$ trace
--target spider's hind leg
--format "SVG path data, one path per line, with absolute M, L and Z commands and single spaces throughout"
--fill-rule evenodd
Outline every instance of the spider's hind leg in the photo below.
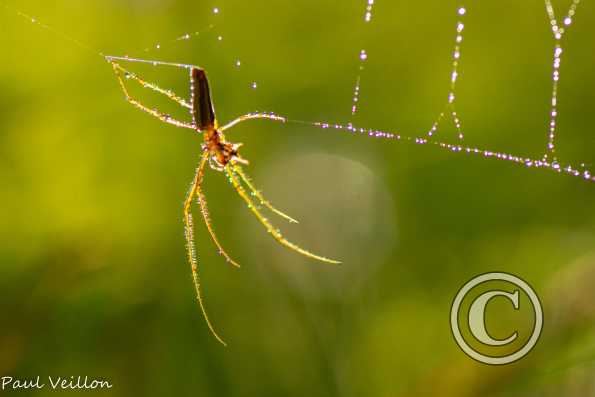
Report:
M 184 204 L 185 239 L 186 237 L 188 260 L 191 266 L 192 274 L 197 296 L 197 299 L 203 316 L 210 331 L 217 340 L 224 345 L 227 345 L 215 330 L 208 316 L 201 293 L 200 280 L 198 273 L 198 260 L 194 240 L 194 231 L 193 220 L 191 212 L 191 204 L 199 189 L 202 182 L 202 175 L 207 159 L 206 154 L 203 154 L 200 164 L 198 168 L 190 190 Z
M 254 186 L 251 180 L 239 164 L 232 165 L 233 170 L 241 179 L 249 189 L 250 191 L 260 202 L 264 206 L 274 213 L 287 220 L 291 223 L 300 223 L 290 216 L 279 210 L 274 207 L 269 201 L 265 199 L 261 192 Z
M 225 170 L 230 182 L 238 193 L 247 204 L 249 208 L 277 242 L 286 247 L 307 257 L 331 264 L 340 264 L 340 262 L 338 261 L 314 254 L 300 247 L 284 238 L 280 232 L 265 218 L 255 205 L 250 196 L 242 186 L 236 176 L 237 172 L 236 169 L 237 165 L 229 163 L 225 168 Z
M 204 157 L 198 170 L 198 176 L 199 183 L 197 184 L 196 195 L 205 224 L 213 242 L 214 242 L 217 247 L 219 253 L 225 258 L 227 262 L 231 263 L 234 267 L 240 267 L 240 265 L 229 256 L 220 243 L 213 229 L 208 209 L 207 202 L 201 187 L 205 169 L 205 165 L 210 157 L 208 152 L 205 152 Z

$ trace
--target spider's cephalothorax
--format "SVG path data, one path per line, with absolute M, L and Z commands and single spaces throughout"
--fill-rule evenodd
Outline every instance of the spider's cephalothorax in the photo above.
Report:
M 211 168 L 215 169 L 219 171 L 223 171 L 226 165 L 232 161 L 236 161 L 244 164 L 248 164 L 248 161 L 244 159 L 239 155 L 238 150 L 243 144 L 241 143 L 234 143 L 226 142 L 223 133 L 216 128 L 211 128 L 203 132 L 204 137 L 203 150 L 208 151 Z
M 206 199 L 202 189 L 206 165 L 210 164 L 212 168 L 225 173 L 229 182 L 258 220 L 275 240 L 284 246 L 307 257 L 324 262 L 335 264 L 339 262 L 310 252 L 287 240 L 262 212 L 263 207 L 293 223 L 298 223 L 293 218 L 276 209 L 253 184 L 240 165 L 248 163 L 237 154 L 241 144 L 226 142 L 223 132 L 245 120 L 264 119 L 285 122 L 286 118 L 270 113 L 251 113 L 238 118 L 221 127 L 217 123 L 206 73 L 203 69 L 190 65 L 109 56 L 105 58 L 112 66 L 127 100 L 134 106 L 166 123 L 203 134 L 204 141 L 202 147 L 203 151 L 189 192 L 184 204 L 185 233 L 188 257 L 201 310 L 209 328 L 213 334 L 221 343 L 225 344 L 216 332 L 209 319 L 203 303 L 198 273 L 198 261 L 194 240 L 193 220 L 191 210 L 192 203 L 197 200 L 205 224 L 210 235 L 220 254 L 232 265 L 239 266 L 225 251 L 216 236 L 210 220 Z M 122 67 L 118 61 L 149 63 L 156 65 L 180 67 L 191 71 L 191 95 L 189 101 L 138 76 Z M 144 87 L 162 94 L 183 107 L 190 109 L 193 123 L 177 120 L 166 114 L 146 106 L 131 96 L 126 88 L 125 79 L 130 79 Z

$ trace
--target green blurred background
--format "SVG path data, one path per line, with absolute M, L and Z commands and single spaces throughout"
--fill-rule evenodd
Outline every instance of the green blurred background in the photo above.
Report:
M 184 249 L 181 206 L 199 157 L 201 138 L 162 123 L 126 104 L 110 67 L 99 56 L 64 40 L 0 7 L 0 330 L 0 375 L 21 378 L 80 375 L 108 379 L 114 388 L 93 393 L 108 396 L 595 396 L 595 185 L 549 172 L 449 152 L 300 126 L 253 121 L 229 130 L 228 139 L 245 143 L 242 154 L 252 162 L 248 170 L 273 203 L 301 221 L 297 226 L 277 221 L 287 236 L 307 249 L 345 262 L 340 268 L 314 262 L 276 245 L 220 173 L 208 171 L 205 186 L 215 228 L 224 246 L 244 267 L 234 270 L 219 257 L 201 222 L 195 222 L 205 299 L 214 324 L 230 345 L 225 349 L 211 337 L 198 310 Z M 358 125 L 417 135 L 427 131 L 447 99 L 457 2 L 377 1 L 372 24 L 363 26 L 364 1 L 186 1 L 164 0 L 61 1 L 21 0 L 7 3 L 106 53 L 197 64 L 207 68 L 221 122 L 252 110 L 272 111 L 304 120 L 348 121 L 360 50 L 366 48 L 369 58 L 362 76 L 361 112 L 352 120 Z M 503 0 L 468 4 L 458 104 L 468 144 L 538 158 L 545 150 L 553 41 L 542 0 Z M 546 319 L 542 340 L 528 357 L 512 365 L 496 368 L 473 362 L 454 344 L 449 325 L 450 304 L 458 289 L 474 275 L 493 270 L 509 271 L 527 280 L 542 298 Z M 566 38 L 562 67 L 558 151 L 561 161 L 595 167 L 593 117 L 595 102 L 595 4 L 584 1 Z M 182 94 L 189 92 L 186 71 L 130 65 L 131 69 Z M 136 91 L 144 101 L 164 110 L 170 104 L 148 92 Z M 38 391 L 0 391 L 4 395 L 54 395 L 48 388 Z M 191 41 L 174 41 L 185 33 L 203 30 L 213 23 L 213 28 Z M 446 123 L 440 139 L 454 141 L 454 130 Z M 514 323 L 504 320 L 494 326 L 506 333 Z M 560 16 L 570 2 L 554 1 Z M 511 315 L 510 305 L 500 304 L 493 309 Z M 160 42 L 161 50 L 142 51 Z

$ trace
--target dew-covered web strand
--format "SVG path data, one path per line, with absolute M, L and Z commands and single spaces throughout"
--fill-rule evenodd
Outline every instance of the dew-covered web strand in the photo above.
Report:
M 205 29 L 198 31 L 184 33 L 178 36 L 174 39 L 170 40 L 169 44 L 176 43 L 182 41 L 188 41 L 197 38 L 201 37 L 215 28 L 215 24 L 211 22 Z M 144 52 L 158 51 L 162 49 L 164 45 L 160 42 L 158 42 L 153 45 L 144 49 Z M 217 16 L 221 13 L 221 9 L 218 7 L 212 7 L 212 15 Z M 221 42 L 223 38 L 221 35 L 217 35 L 217 40 Z
M 595 182 L 595 176 L 581 164 L 580 169 L 570 164 L 562 166 L 555 158 L 532 159 L 532 158 L 461 145 L 437 141 L 428 139 L 437 131 L 439 122 L 449 113 L 459 133 L 459 139 L 463 138 L 461 123 L 455 109 L 456 93 L 456 84 L 459 78 L 459 67 L 461 56 L 461 44 L 463 40 L 463 31 L 465 27 L 462 19 L 467 13 L 466 7 L 458 7 L 457 12 L 459 17 L 456 28 L 457 32 L 453 54 L 450 87 L 446 111 L 442 112 L 426 137 L 405 136 L 396 132 L 390 132 L 366 128 L 355 127 L 351 122 L 347 124 L 331 123 L 322 121 L 316 122 L 288 119 L 282 116 L 272 114 L 268 115 L 272 120 L 310 126 L 327 130 L 338 130 L 363 135 L 370 137 L 387 139 L 421 145 L 432 145 L 453 152 L 480 156 L 514 163 L 529 168 L 541 168 L 583 179 L 588 181 Z M 551 115 L 554 119 L 557 115 L 557 85 L 559 78 L 559 58 L 561 54 L 561 46 L 560 41 L 564 33 L 564 28 L 558 27 L 550 0 L 545 0 L 555 39 L 557 39 L 554 62 L 554 93 L 552 101 L 553 109 Z M 564 25 L 568 27 L 576 13 L 576 8 L 581 0 L 574 1 L 564 21 Z M 359 85 L 360 79 L 358 75 L 356 91 L 359 95 Z M 554 136 L 551 132 L 550 136 L 552 147 Z M 549 125 L 555 130 L 555 121 Z
M 365 68 L 365 65 L 368 59 L 368 53 L 366 49 L 361 49 L 358 53 L 358 68 L 356 80 L 353 91 L 351 107 L 350 111 L 352 118 L 355 116 L 359 109 L 360 103 L 362 74 Z M 374 8 L 375 0 L 366 0 L 366 6 L 364 15 L 363 19 L 366 29 L 369 26 L 373 18 L 373 12 Z
M 215 24 L 209 24 L 206 28 L 202 30 L 189 33 L 185 33 L 175 38 L 170 40 L 164 44 L 161 41 L 143 49 L 143 53 L 148 53 L 161 50 L 173 44 L 177 43 L 181 41 L 186 41 L 190 40 L 194 38 L 199 38 L 211 31 L 215 28 Z
M 556 159 L 556 141 L 558 110 L 558 99 L 561 63 L 561 58 L 563 51 L 562 40 L 567 30 L 572 23 L 580 0 L 573 0 L 567 14 L 560 23 L 556 17 L 556 14 L 551 0 L 545 0 L 546 11 L 550 22 L 552 32 L 555 42 L 553 54 L 552 89 L 550 108 L 547 145 L 544 160 L 551 158 L 554 162 Z
M 314 122 L 291 119 L 272 113 L 256 112 L 244 115 L 228 123 L 222 130 L 226 130 L 244 121 L 256 119 L 265 119 L 279 122 L 305 125 L 326 130 L 332 129 L 365 136 L 409 143 L 417 145 L 430 145 L 456 153 L 462 153 L 511 162 L 527 167 L 549 169 L 560 174 L 565 174 L 595 182 L 595 176 L 581 164 L 580 169 L 569 164 L 563 166 L 555 159 L 537 159 L 478 148 L 432 140 L 425 134 L 418 136 L 408 136 L 395 132 L 390 132 L 368 128 L 356 127 L 351 123 L 345 124 L 331 123 L 324 121 L 318 121 Z M 118 60 L 123 60 L 135 62 L 150 63 L 156 66 L 165 65 L 186 68 L 192 68 L 191 64 L 173 63 L 147 60 L 135 58 L 107 56 L 54 29 L 19 11 L 6 7 L 31 22 L 51 31 L 60 37 L 78 46 L 101 56 L 111 62 Z M 451 76 L 451 83 L 448 101 L 448 105 L 454 105 L 456 92 L 456 85 L 459 75 L 458 71 L 461 54 L 460 47 L 464 25 L 460 19 L 457 25 L 456 45 L 453 55 L 453 68 Z M 565 29 L 557 24 L 550 0 L 545 0 L 547 10 L 555 37 L 558 41 L 562 39 Z M 580 0 L 574 0 L 567 16 L 563 21 L 565 27 L 570 26 Z M 460 17 L 467 13 L 467 8 L 461 7 L 457 10 Z M 558 87 L 559 73 L 554 75 L 554 87 Z M 557 108 L 553 109 L 552 117 L 557 116 Z M 554 95 L 553 104 L 557 105 L 557 95 Z M 562 51 L 558 50 L 555 54 L 560 55 Z M 554 66 L 560 63 L 554 60 Z M 374 5 L 369 0 L 368 5 Z M 370 21 L 372 8 L 370 10 Z
M 216 33 L 217 29 L 218 23 L 222 21 L 224 16 L 224 8 L 219 6 L 215 6 L 211 8 L 211 16 L 216 19 L 204 29 L 199 31 L 184 33 L 171 40 L 165 44 L 161 41 L 155 43 L 143 49 L 144 54 L 157 53 L 171 45 L 181 42 L 188 42 L 197 39 L 205 38 L 210 34 L 217 43 L 223 43 L 227 41 L 227 38 L 221 34 Z M 185 67 L 195 65 L 178 64 L 171 62 L 155 62 L 143 60 L 138 57 L 131 57 L 125 56 L 120 58 L 114 57 L 114 59 L 129 60 L 134 62 L 153 63 L 157 66 L 160 65 L 169 65 Z M 228 62 L 234 70 L 247 73 L 247 64 L 237 56 L 231 56 Z M 253 78 L 247 78 L 247 85 L 250 90 L 255 91 L 260 87 L 259 81 L 257 81 Z M 373 0 L 370 0 L 373 4 Z
M 462 54 L 461 52 L 461 48 L 464 37 L 463 36 L 463 32 L 465 28 L 463 18 L 467 13 L 467 9 L 464 7 L 459 7 L 457 11 L 458 21 L 457 19 L 456 30 L 455 45 L 452 54 L 452 67 L 450 77 L 450 89 L 448 96 L 447 103 L 444 110 L 440 114 L 427 133 L 427 137 L 433 137 L 437 132 L 440 124 L 447 114 L 449 115 L 457 131 L 457 135 L 460 140 L 463 140 L 464 136 L 460 118 L 456 110 L 455 101 L 456 103 L 456 90 L 459 77 L 459 68 Z
M 57 37 L 76 46 L 88 52 L 101 57 L 110 63 L 119 62 L 144 63 L 154 66 L 170 66 L 188 69 L 201 66 L 191 64 L 154 60 L 150 60 L 139 57 L 131 56 L 127 54 L 122 56 L 108 55 L 101 51 L 74 38 L 73 37 L 42 22 L 38 19 L 20 10 L 10 6 L 0 0 L 0 6 L 19 17 L 43 30 L 47 30 Z M 205 30 L 190 33 L 186 33 L 171 40 L 164 45 L 159 42 L 142 50 L 143 53 L 148 53 L 152 51 L 158 51 L 165 48 L 170 45 L 180 41 L 188 41 L 192 39 L 202 37 L 208 32 L 214 30 L 216 24 L 210 24 Z M 161 92 L 170 97 L 178 97 L 170 90 L 165 90 L 154 84 L 142 80 L 142 87 Z M 235 56 L 232 65 L 234 69 L 239 70 L 243 67 L 243 62 Z M 138 78 L 135 74 L 121 67 L 124 73 L 126 78 Z M 254 90 L 258 88 L 258 83 L 251 79 L 248 87 Z M 217 16 L 221 13 L 221 9 L 215 6 L 212 10 L 212 14 Z M 215 39 L 218 43 L 223 41 L 223 35 L 216 35 Z
M 217 32 L 218 23 L 223 19 L 223 10 L 220 6 L 215 6 L 210 9 L 210 17 L 216 18 L 207 27 L 201 30 L 183 33 L 167 41 L 158 41 L 153 44 L 143 48 L 141 51 L 132 52 L 131 54 L 142 53 L 142 56 L 131 56 L 128 54 L 119 57 L 113 56 L 108 57 L 114 60 L 137 62 L 151 64 L 155 66 L 176 66 L 186 68 L 190 68 L 198 65 L 194 65 L 172 62 L 154 61 L 143 59 L 143 58 L 152 54 L 156 54 L 160 55 L 163 51 L 173 45 L 183 42 L 189 42 L 198 39 L 211 39 L 219 45 L 225 41 L 225 37 Z M 232 56 L 228 62 L 233 69 L 237 71 L 245 71 L 244 62 L 236 56 Z M 248 86 L 252 91 L 258 89 L 258 82 L 253 79 L 249 79 Z
M 72 44 L 81 49 L 87 52 L 104 57 L 104 54 L 100 51 L 78 40 L 73 37 L 46 24 L 42 22 L 38 19 L 18 9 L 12 7 L 5 3 L 0 0 L 0 6 L 12 13 L 34 25 L 35 25 L 41 29 L 48 31 L 52 34 L 61 39 Z
M 397 133 L 374 129 L 357 127 L 350 123 L 346 125 L 345 124 L 322 122 L 313 122 L 286 118 L 280 115 L 274 114 L 269 114 L 269 119 L 286 123 L 305 125 L 325 130 L 333 130 L 351 133 L 379 139 L 385 139 L 400 142 L 424 146 L 425 145 L 434 146 L 451 152 L 479 156 L 487 158 L 511 162 L 529 168 L 539 168 L 552 170 L 558 173 L 584 179 L 588 181 L 595 182 L 595 176 L 588 170 L 584 169 L 584 164 L 581 164 L 581 170 L 569 164 L 562 167 L 558 162 L 537 159 L 479 148 L 431 140 L 426 138 L 409 136 Z M 260 118 L 253 115 L 253 119 Z

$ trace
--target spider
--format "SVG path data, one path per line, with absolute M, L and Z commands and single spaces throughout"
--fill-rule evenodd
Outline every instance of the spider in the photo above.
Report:
M 251 113 L 241 116 L 221 127 L 217 122 L 206 72 L 202 68 L 192 65 L 154 61 L 124 57 L 106 56 L 105 58 L 111 65 L 127 101 L 139 109 L 157 118 L 163 122 L 179 127 L 190 129 L 203 135 L 202 153 L 189 191 L 183 205 L 183 210 L 187 256 L 191 269 L 198 302 L 205 321 L 212 335 L 222 344 L 227 345 L 216 331 L 209 318 L 203 300 L 198 272 L 198 262 L 194 240 L 194 228 L 191 210 L 192 202 L 196 198 L 204 222 L 213 242 L 222 256 L 235 267 L 239 267 L 238 263 L 231 258 L 221 245 L 214 231 L 202 187 L 207 163 L 214 170 L 225 173 L 230 183 L 258 220 L 278 243 L 300 254 L 313 259 L 332 264 L 339 264 L 340 262 L 314 254 L 285 239 L 279 230 L 275 228 L 256 205 L 252 196 L 263 206 L 291 223 L 298 223 L 295 219 L 275 208 L 253 184 L 241 165 L 249 165 L 248 161 L 240 156 L 238 152 L 242 144 L 228 142 L 223 132 L 242 122 L 253 119 L 266 119 L 281 122 L 286 122 L 285 118 L 270 113 Z M 179 67 L 190 71 L 190 98 L 187 100 L 144 79 L 121 66 L 120 61 L 133 62 Z M 130 95 L 125 83 L 125 79 L 131 80 L 147 88 L 162 94 L 191 112 L 192 122 L 179 121 L 155 109 L 148 108 Z

